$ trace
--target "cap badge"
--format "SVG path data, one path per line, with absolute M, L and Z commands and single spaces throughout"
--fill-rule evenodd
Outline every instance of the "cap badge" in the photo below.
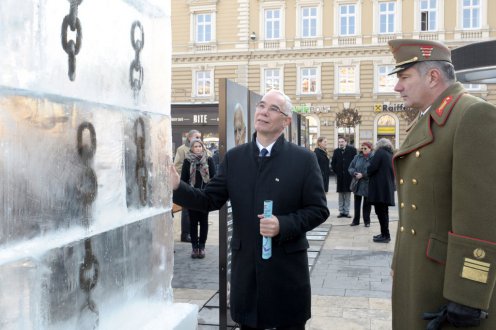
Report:
M 442 102 L 440 106 L 435 111 L 438 116 L 441 117 L 446 107 L 453 99 L 453 97 L 451 96 L 447 96 Z
M 433 48 L 432 46 L 421 46 L 420 48 L 423 56 L 427 59 L 431 56 Z

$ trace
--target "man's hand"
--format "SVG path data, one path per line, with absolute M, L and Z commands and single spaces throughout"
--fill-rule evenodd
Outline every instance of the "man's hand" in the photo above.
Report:
M 423 313 L 423 320 L 431 320 L 427 326 L 427 330 L 437 330 L 442 328 L 442 324 L 446 321 L 456 327 L 472 327 L 480 325 L 480 320 L 488 318 L 487 312 L 477 309 L 452 302 L 450 302 L 446 305 L 441 307 L 439 311 L 435 313 Z
M 180 177 L 174 166 L 175 165 L 170 165 L 169 168 L 170 178 L 173 191 L 174 190 L 175 190 L 179 187 L 180 181 Z
M 273 237 L 278 235 L 280 230 L 278 218 L 276 216 L 272 215 L 272 217 L 268 218 L 264 218 L 264 214 L 259 214 L 258 216 L 260 219 L 260 234 L 265 237 Z

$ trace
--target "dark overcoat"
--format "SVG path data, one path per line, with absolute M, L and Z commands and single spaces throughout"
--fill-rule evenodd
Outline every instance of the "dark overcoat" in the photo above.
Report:
M 336 176 L 336 190 L 338 193 L 343 192 L 351 192 L 349 187 L 352 179 L 351 175 L 348 173 L 348 169 L 351 162 L 357 153 L 357 151 L 354 147 L 347 145 L 344 150 L 344 151 L 339 148 L 334 150 L 331 162 L 331 166 Z
M 270 157 L 260 159 L 258 147 L 254 141 L 229 150 L 220 166 L 217 174 L 203 190 L 194 189 L 182 182 L 173 195 L 174 202 L 190 209 L 217 210 L 230 199 L 232 208 L 233 222 L 230 307 L 232 319 L 236 322 L 253 327 L 270 328 L 305 323 L 311 316 L 311 294 L 307 255 L 308 243 L 305 233 L 324 222 L 329 215 L 320 170 L 314 153 L 288 142 L 281 135 L 273 146 Z M 279 220 L 280 232 L 272 241 L 272 257 L 267 260 L 262 260 L 262 240 L 258 215 L 263 213 L 264 200 L 273 200 L 273 213 Z
M 368 196 L 368 192 L 369 178 L 367 174 L 367 169 L 369 165 L 370 161 L 370 155 L 366 156 L 360 151 L 354 158 L 351 163 L 348 169 L 349 174 L 353 176 L 355 172 L 356 173 L 362 173 L 362 178 L 358 181 L 357 188 L 356 192 L 353 194 L 366 197 Z
M 315 152 L 320 169 L 322 174 L 324 185 L 325 191 L 327 192 L 328 191 L 329 183 L 329 177 L 331 172 L 330 169 L 330 161 L 326 151 L 320 148 L 315 148 L 314 152 Z
M 369 177 L 368 196 L 368 201 L 370 204 L 381 203 L 390 206 L 395 206 L 394 198 L 395 186 L 392 162 L 393 151 L 388 147 L 380 147 L 375 150 L 371 157 L 367 171 L 367 176 Z
M 445 91 L 432 105 L 428 113 L 421 118 L 413 128 L 393 158 L 397 179 L 400 217 L 393 260 L 393 291 L 392 295 L 393 329 L 412 330 L 425 329 L 427 322 L 421 319 L 422 312 L 435 312 L 449 300 L 472 307 L 489 310 L 489 318 L 482 321 L 480 327 L 462 329 L 496 329 L 496 300 L 495 296 L 496 252 L 496 221 L 495 217 L 496 193 L 496 107 L 465 93 L 462 84 L 456 83 Z M 445 324 L 442 329 L 455 329 Z

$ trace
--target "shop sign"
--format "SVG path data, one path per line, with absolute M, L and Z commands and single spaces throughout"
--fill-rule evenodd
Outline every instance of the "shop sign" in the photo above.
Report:
M 393 104 L 387 103 L 389 104 L 375 104 L 374 107 L 374 112 L 378 113 L 381 112 L 404 112 L 405 110 L 404 104 L 401 103 L 397 104 Z
M 302 104 L 300 105 L 296 105 L 293 107 L 293 111 L 299 113 L 304 114 L 308 113 L 309 114 L 328 113 L 331 112 L 331 106 L 323 105 L 310 105 Z

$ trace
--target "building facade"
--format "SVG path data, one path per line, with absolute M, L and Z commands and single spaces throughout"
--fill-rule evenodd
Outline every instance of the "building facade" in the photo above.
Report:
M 488 14 L 496 12 L 496 1 L 487 0 L 232 0 L 172 0 L 172 30 L 173 48 L 172 71 L 172 107 L 189 106 L 199 110 L 203 107 L 218 104 L 218 78 L 228 78 L 260 94 L 272 88 L 282 89 L 293 101 L 294 108 L 308 119 L 311 147 L 318 136 L 327 136 L 331 146 L 336 145 L 339 136 L 348 136 L 354 145 L 364 141 L 374 142 L 383 136 L 391 139 L 396 149 L 403 140 L 411 114 L 404 108 L 401 97 L 393 90 L 397 77 L 387 75 L 393 68 L 394 61 L 387 45 L 388 40 L 399 38 L 416 38 L 442 41 L 451 49 L 471 43 L 496 39 L 496 16 Z M 496 85 L 466 85 L 469 92 L 496 104 Z M 354 111 L 361 120 L 336 123 L 337 115 L 345 109 Z

